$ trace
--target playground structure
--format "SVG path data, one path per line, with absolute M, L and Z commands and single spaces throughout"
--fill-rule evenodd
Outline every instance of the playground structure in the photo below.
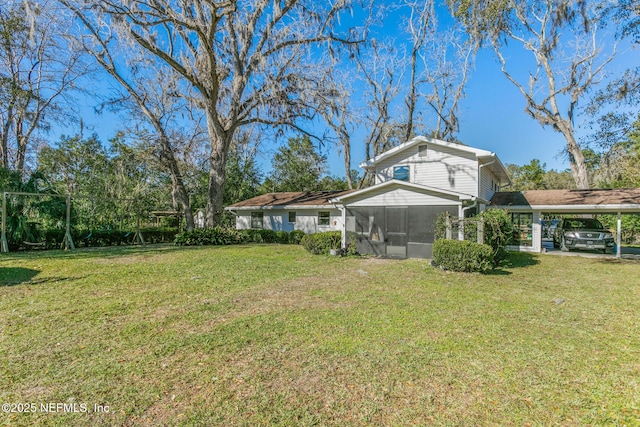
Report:
M 8 198 L 12 197 L 35 198 L 42 198 L 47 197 L 52 198 L 65 199 L 65 207 L 64 236 L 61 246 L 64 250 L 74 250 L 76 249 L 72 235 L 72 199 L 82 199 L 94 202 L 98 199 L 87 196 L 75 195 L 65 194 L 67 195 L 48 193 L 8 192 L 3 192 L 2 197 L 1 231 L 0 244 L 0 252 L 4 253 L 8 253 L 10 248 L 9 241 L 7 237 L 8 225 Z M 134 199 L 127 199 L 126 201 L 135 203 L 135 230 L 133 237 L 133 244 L 139 244 L 146 246 L 141 230 L 141 216 L 140 207 L 138 201 Z M 47 242 L 39 242 L 21 241 L 21 245 L 27 247 L 45 247 Z M 14 213 L 14 215 L 22 215 L 25 213 Z M 92 235 L 91 231 L 87 237 L 87 239 Z

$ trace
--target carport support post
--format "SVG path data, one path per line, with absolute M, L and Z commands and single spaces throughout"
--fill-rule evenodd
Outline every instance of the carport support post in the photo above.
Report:
M 617 223 L 616 244 L 616 257 L 619 258 L 621 257 L 621 231 L 622 227 L 621 220 L 621 212 L 617 212 Z

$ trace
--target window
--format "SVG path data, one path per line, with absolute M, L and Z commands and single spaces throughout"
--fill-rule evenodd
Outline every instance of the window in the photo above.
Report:
M 510 242 L 512 245 L 523 246 L 533 246 L 532 232 L 533 214 L 531 213 L 511 213 L 512 222 L 514 229 L 512 241 Z
M 394 179 L 402 181 L 409 181 L 409 166 L 395 166 L 393 169 L 393 179 Z
M 318 225 L 321 226 L 329 226 L 330 224 L 330 212 L 326 211 L 327 212 L 318 212 Z
M 426 145 L 419 145 L 418 148 L 418 156 L 422 158 L 426 158 L 428 155 L 428 146 Z
M 296 212 L 289 212 L 288 215 L 288 222 L 291 223 L 295 223 L 296 221 Z
M 262 229 L 263 227 L 263 212 L 252 212 L 251 215 L 251 228 L 254 229 Z

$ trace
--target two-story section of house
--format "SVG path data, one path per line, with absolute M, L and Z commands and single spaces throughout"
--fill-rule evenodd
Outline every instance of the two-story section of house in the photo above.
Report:
M 339 196 L 329 200 L 342 210 L 343 218 L 343 245 L 354 239 L 359 252 L 394 257 L 431 257 L 437 217 L 445 211 L 456 217 L 464 217 L 484 210 L 494 193 L 510 183 L 507 171 L 494 152 L 420 136 L 385 152 L 362 164 L 362 168 L 375 175 L 375 185 L 364 189 Z
M 510 182 L 506 169 L 494 153 L 481 149 L 420 136 L 391 149 L 360 165 L 365 170 L 375 175 L 375 185 L 357 191 L 305 193 L 272 193 L 237 203 L 225 209 L 236 213 L 236 228 L 267 228 L 277 230 L 301 229 L 307 232 L 341 230 L 345 247 L 348 241 L 355 240 L 359 253 L 395 257 L 431 257 L 437 217 L 444 211 L 455 217 L 463 217 L 484 210 L 495 192 Z

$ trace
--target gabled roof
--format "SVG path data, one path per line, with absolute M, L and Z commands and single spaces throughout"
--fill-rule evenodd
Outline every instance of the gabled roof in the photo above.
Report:
M 366 194 L 372 192 L 376 192 L 387 187 L 403 187 L 414 191 L 430 193 L 455 197 L 461 200 L 472 200 L 475 198 L 471 195 L 437 188 L 398 180 L 390 180 L 379 184 L 359 190 L 350 192 L 335 197 L 330 200 L 333 203 L 342 203 L 346 201 Z
M 533 190 L 495 193 L 491 201 L 492 205 L 514 209 L 527 209 L 545 210 L 553 212 L 567 211 L 566 212 L 602 211 L 615 212 L 619 211 L 640 212 L 640 188 L 628 188 L 624 189 L 601 189 L 579 190 Z
M 417 145 L 424 144 L 434 145 L 448 148 L 475 155 L 480 164 L 491 164 L 490 169 L 499 177 L 503 184 L 510 183 L 511 181 L 506 169 L 495 153 L 489 151 L 460 144 L 436 139 L 423 136 L 417 136 L 412 139 L 380 154 L 374 158 L 361 163 L 360 167 L 366 170 L 375 170 L 376 165 L 388 158 L 411 148 Z
M 227 206 L 224 210 L 235 210 L 264 208 L 282 208 L 286 207 L 311 208 L 333 207 L 328 200 L 355 191 L 353 190 L 339 190 L 337 191 L 294 192 L 268 193 Z
M 365 169 L 370 168 L 385 159 L 410 148 L 420 144 L 428 144 L 451 148 L 464 152 L 475 154 L 478 157 L 490 158 L 495 154 L 489 151 L 475 148 L 461 144 L 444 141 L 423 136 L 417 136 L 412 139 L 380 154 L 373 159 L 367 160 L 359 166 Z

